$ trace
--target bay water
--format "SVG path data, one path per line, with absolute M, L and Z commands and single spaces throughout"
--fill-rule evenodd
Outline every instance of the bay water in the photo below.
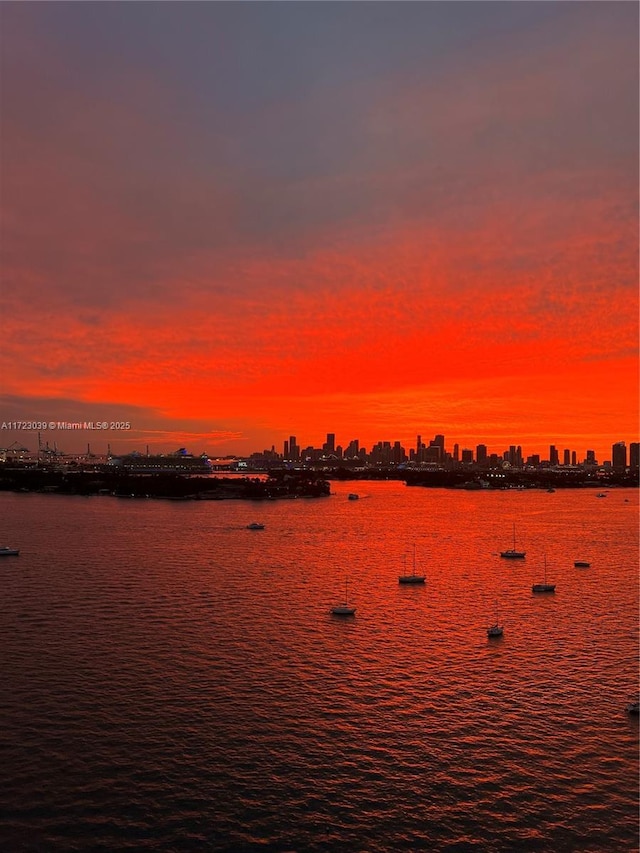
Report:
M 0 848 L 9 851 L 509 851 L 632 851 L 638 849 L 638 720 L 624 709 L 638 694 L 638 491 L 612 488 L 600 499 L 593 490 L 464 491 L 408 487 L 397 481 L 333 483 L 330 498 L 267 501 L 172 501 L 0 493 L 0 544 L 20 548 L 20 557 L 2 557 L 0 730 L 2 734 Z M 344 600 L 346 579 L 355 617 L 332 617 L 330 608 Z M 498 552 L 513 547 L 513 529 L 525 560 L 502 560 Z M 426 585 L 400 585 L 397 578 L 414 566 Z M 543 580 L 545 566 L 555 594 L 533 595 L 532 584 Z M 496 640 L 486 634 L 497 615 L 505 634 Z M 263 531 L 246 529 L 254 520 L 265 524 Z

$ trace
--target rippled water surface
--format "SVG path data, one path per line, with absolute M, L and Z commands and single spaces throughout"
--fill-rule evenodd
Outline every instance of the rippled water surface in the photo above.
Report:
M 638 720 L 624 711 L 638 690 L 638 494 L 631 490 L 610 490 L 605 500 L 588 491 L 474 492 L 409 488 L 398 482 L 357 483 L 360 501 L 346 500 L 355 485 L 334 483 L 331 498 L 260 502 L 183 502 L 0 493 L 0 542 L 22 549 L 19 558 L 0 558 L 2 585 L 0 722 L 3 736 L 1 850 L 312 851 L 632 851 L 638 848 Z M 426 586 L 399 586 L 398 575 L 412 567 L 415 546 L 417 569 L 428 576 Z M 329 608 L 344 599 L 346 577 L 355 618 L 331 617 Z M 498 551 L 511 547 L 513 523 L 526 560 L 504 561 Z M 543 580 L 545 557 L 548 581 L 556 584 L 555 595 L 532 595 L 531 584 Z M 490 641 L 486 632 L 498 609 L 505 636 Z M 264 531 L 246 530 L 252 520 L 265 523 Z M 590 561 L 590 568 L 574 568 L 574 560 Z

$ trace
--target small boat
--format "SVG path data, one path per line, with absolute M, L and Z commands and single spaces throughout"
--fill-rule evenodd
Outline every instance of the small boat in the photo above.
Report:
M 626 711 L 631 715 L 640 715 L 640 701 L 630 702 L 626 707 Z
M 494 624 L 488 627 L 487 632 L 489 638 L 494 638 L 503 636 L 503 626 L 499 625 L 497 602 L 496 603 L 496 619 Z
M 413 555 L 413 569 L 411 574 L 406 574 L 406 572 L 398 578 L 400 584 L 424 584 L 426 580 L 426 576 L 416 574 L 416 559 L 415 546 L 414 544 Z M 406 555 L 404 555 L 405 566 L 406 568 Z
M 0 556 L 19 556 L 19 549 L 14 549 L 7 546 L 2 546 L 4 547 L 0 547 Z
M 345 581 L 345 600 L 343 604 L 336 605 L 331 608 L 331 614 L 341 616 L 350 616 L 355 614 L 356 607 L 348 603 L 348 577 Z
M 359 499 L 359 495 L 355 493 L 349 493 L 348 496 L 348 500 L 354 501 Z
M 606 498 L 607 496 L 607 494 L 605 493 L 599 493 L 595 496 L 598 498 Z
M 556 489 L 551 487 L 546 490 L 549 493 L 555 493 Z
M 253 530 L 263 530 L 266 526 L 262 523 L 256 522 L 252 522 L 246 526 L 246 529 Z
M 547 583 L 546 574 L 546 556 L 545 554 L 544 563 L 544 583 L 537 583 L 532 585 L 532 593 L 548 593 L 555 592 L 556 585 L 554 584 Z
M 515 522 L 513 528 L 513 548 L 504 551 L 500 553 L 501 558 L 514 559 L 524 559 L 526 555 L 526 551 L 519 551 L 516 549 Z
M 578 560 L 579 561 L 574 561 L 574 567 L 581 568 L 586 568 L 590 567 L 590 563 L 586 561 L 582 561 Z

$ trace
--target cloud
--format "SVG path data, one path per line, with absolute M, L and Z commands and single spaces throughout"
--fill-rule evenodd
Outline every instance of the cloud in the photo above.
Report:
M 606 365 L 623 371 L 616 392 L 624 411 L 637 411 L 633 383 L 633 356 L 637 351 L 637 44 L 622 4 L 515 4 L 498 15 L 488 3 L 464 16 L 432 4 L 405 4 L 414 31 L 398 11 L 379 7 L 364 28 L 357 9 L 258 11 L 263 31 L 247 11 L 231 12 L 219 4 L 188 14 L 179 33 L 166 26 L 182 18 L 167 7 L 151 25 L 140 4 L 99 9 L 99 21 L 69 7 L 61 19 L 40 7 L 10 10 L 5 27 L 2 93 L 2 306 L 5 319 L 0 364 L 9 394 L 72 400 L 80 407 L 133 401 L 171 432 L 175 424 L 214 419 L 217 435 L 262 437 L 280 421 L 277 407 L 295 417 L 299 400 L 315 400 L 318 412 L 332 399 L 379 400 L 382 413 L 398 398 L 398 417 L 409 417 L 403 394 L 422 412 L 421 399 L 435 400 L 448 382 L 483 425 L 485 399 L 474 383 L 484 378 L 503 392 L 563 370 L 575 408 Z M 215 23 L 211 44 L 194 25 L 201 15 Z M 327 67 L 321 34 L 331 34 L 332 65 Z M 445 397 L 452 421 L 458 423 L 456 396 Z M 318 23 L 313 42 L 307 13 Z M 137 38 L 148 25 L 155 38 Z M 347 403 L 334 414 L 349 418 Z

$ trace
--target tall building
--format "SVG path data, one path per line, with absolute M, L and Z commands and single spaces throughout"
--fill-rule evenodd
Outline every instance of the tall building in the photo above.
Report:
M 570 464 L 570 450 L 568 449 L 564 449 L 563 454 L 563 465 L 565 466 L 569 466 Z
M 577 453 L 575 450 L 571 452 L 571 465 L 575 467 L 577 464 Z
M 436 435 L 434 439 L 430 442 L 429 449 L 428 460 L 430 461 L 435 457 L 439 461 L 443 461 L 445 457 L 444 435 Z
M 454 462 L 458 462 L 460 457 L 459 454 L 459 444 L 455 442 L 453 450 L 453 460 Z
M 445 446 L 445 439 L 444 435 L 437 434 L 434 439 L 431 443 L 432 446 L 439 446 L 441 449 L 441 455 L 444 456 Z
M 595 451 L 589 448 L 586 452 L 585 464 L 590 465 L 597 465 L 597 459 L 596 461 Z
M 288 448 L 288 458 L 292 461 L 300 461 L 300 448 L 297 444 L 296 436 L 292 435 L 289 437 Z
M 393 446 L 392 455 L 392 460 L 394 464 L 398 465 L 404 463 L 406 460 L 406 455 L 404 447 L 402 447 L 400 441 L 395 441 Z
M 631 442 L 629 450 L 629 465 L 632 469 L 636 469 L 640 467 L 640 443 L 636 442 Z
M 327 453 L 333 455 L 335 452 L 335 434 L 328 432 L 326 442 L 323 448 Z
M 422 461 L 429 463 L 439 463 L 441 460 L 441 452 L 440 447 L 435 445 L 432 442 L 428 447 L 423 449 L 422 454 Z
M 478 464 L 481 464 L 487 461 L 487 446 L 483 444 L 479 444 L 476 448 L 476 460 Z
M 354 438 L 349 444 L 344 454 L 345 458 L 353 459 L 359 457 L 359 440 Z
M 464 464 L 473 464 L 473 450 L 469 449 L 463 449 L 461 455 L 461 462 Z
M 549 461 L 552 466 L 559 466 L 559 454 L 557 449 L 554 445 L 550 445 L 549 456 Z
M 624 441 L 613 443 L 612 448 L 612 465 L 614 468 L 625 469 L 627 466 L 627 458 L 626 445 Z
M 511 466 L 519 468 L 522 467 L 522 450 L 521 446 L 516 446 L 512 445 L 509 449 L 507 459 Z

